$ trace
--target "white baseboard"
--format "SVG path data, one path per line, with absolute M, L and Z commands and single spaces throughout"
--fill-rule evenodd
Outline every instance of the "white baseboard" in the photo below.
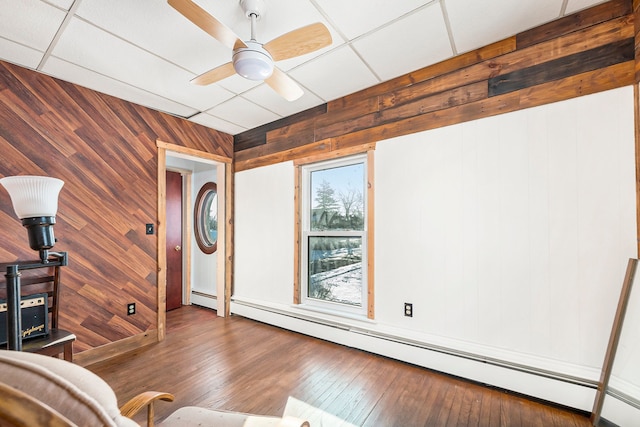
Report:
M 631 426 L 640 426 L 640 409 L 625 402 L 609 394 L 605 396 L 603 407 L 601 411 L 601 418 L 609 422 L 622 427 Z
M 209 308 L 217 311 L 217 297 L 214 295 L 210 295 L 199 292 L 192 292 L 190 298 L 191 305 L 193 304 Z
M 581 369 L 568 370 L 564 369 L 554 371 L 512 362 L 508 359 L 500 360 L 496 351 L 489 357 L 485 354 L 460 350 L 404 337 L 391 335 L 387 332 L 376 333 L 376 322 L 362 322 L 354 327 L 359 322 L 351 321 L 328 320 L 325 316 L 304 313 L 286 306 L 264 302 L 258 302 L 234 297 L 231 304 L 231 313 L 262 322 L 350 347 L 355 348 L 460 377 L 591 413 L 595 396 L 597 382 L 593 380 L 594 374 L 587 369 L 588 375 L 578 376 L 574 375 Z M 546 365 L 553 366 L 550 360 Z

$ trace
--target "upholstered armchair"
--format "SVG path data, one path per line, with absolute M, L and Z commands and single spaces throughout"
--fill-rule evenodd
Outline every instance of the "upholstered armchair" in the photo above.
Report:
M 153 403 L 158 400 L 172 401 L 174 397 L 170 393 L 154 392 L 147 392 L 135 397 L 121 408 L 118 408 L 115 393 L 107 383 L 87 369 L 61 359 L 30 353 L 0 350 L 0 425 L 31 426 L 99 426 L 132 427 L 138 425 L 130 417 L 140 410 L 147 408 L 147 426 L 153 426 Z M 183 407 L 173 413 L 159 424 L 163 427 L 178 426 L 182 427 L 199 426 L 228 427 L 310 427 L 308 422 L 292 417 L 271 417 L 212 410 L 195 407 Z

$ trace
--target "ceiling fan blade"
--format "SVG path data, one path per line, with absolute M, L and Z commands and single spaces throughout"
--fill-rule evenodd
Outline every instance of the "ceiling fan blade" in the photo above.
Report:
M 304 92 L 297 83 L 281 70 L 274 66 L 273 74 L 268 78 L 265 81 L 272 89 L 288 101 L 294 101 L 300 98 Z
M 296 57 L 304 54 L 309 53 L 330 45 L 332 42 L 331 34 L 325 25 L 321 23 L 314 23 L 287 33 L 265 44 L 264 47 L 271 55 L 275 61 L 283 60 Z
M 241 47 L 246 47 L 243 41 L 229 28 L 215 18 L 191 0 L 168 0 L 168 4 L 190 21 L 215 38 L 228 48 L 233 49 L 239 42 Z
M 199 85 L 208 85 L 216 82 L 235 74 L 235 70 L 233 66 L 233 63 L 229 62 L 206 72 L 198 76 L 191 80 L 191 84 L 192 83 Z

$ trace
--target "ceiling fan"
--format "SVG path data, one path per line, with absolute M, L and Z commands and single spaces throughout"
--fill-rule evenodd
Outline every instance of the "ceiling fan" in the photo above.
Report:
M 231 61 L 206 72 L 194 78 L 191 82 L 200 85 L 212 84 L 236 73 L 248 79 L 255 80 L 263 80 L 276 92 L 289 101 L 293 101 L 302 96 L 303 92 L 299 85 L 279 68 L 275 66 L 274 62 L 292 58 L 309 53 L 330 45 L 332 41 L 331 35 L 325 25 L 321 23 L 315 23 L 297 29 L 280 36 L 265 44 L 258 42 L 255 35 L 256 21 L 263 15 L 265 8 L 264 0 L 240 0 L 240 5 L 251 22 L 251 40 L 243 41 L 230 29 L 191 0 L 168 0 L 168 4 L 189 20 L 233 51 Z

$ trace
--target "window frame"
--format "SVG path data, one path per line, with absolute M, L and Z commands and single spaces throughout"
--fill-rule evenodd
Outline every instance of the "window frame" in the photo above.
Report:
M 365 150 L 361 149 L 350 152 L 332 153 L 332 155 L 316 156 L 295 162 L 296 170 L 295 224 L 296 228 L 294 271 L 294 303 L 300 307 L 324 311 L 333 314 L 351 317 L 364 317 L 374 320 L 374 268 L 373 227 L 374 221 L 373 209 L 374 205 L 373 192 L 373 144 L 368 144 Z M 354 307 L 344 304 L 328 301 L 322 301 L 307 297 L 308 257 L 308 238 L 310 236 L 340 236 L 351 237 L 355 235 L 362 238 L 362 293 L 363 297 L 362 306 Z M 312 204 L 310 192 L 310 174 L 314 171 L 349 165 L 356 163 L 364 163 L 364 208 L 365 222 L 363 231 L 332 231 L 310 232 L 310 211 Z
M 217 184 L 213 182 L 206 182 L 200 189 L 196 197 L 194 212 L 194 233 L 197 244 L 201 251 L 206 254 L 212 254 L 217 251 L 218 241 L 218 237 L 213 243 L 207 234 L 209 230 L 204 227 L 203 221 L 208 216 L 208 212 L 205 211 L 206 203 L 211 194 L 214 194 L 212 202 L 215 201 L 216 215 L 217 217 L 217 199 L 218 195 L 217 188 Z

